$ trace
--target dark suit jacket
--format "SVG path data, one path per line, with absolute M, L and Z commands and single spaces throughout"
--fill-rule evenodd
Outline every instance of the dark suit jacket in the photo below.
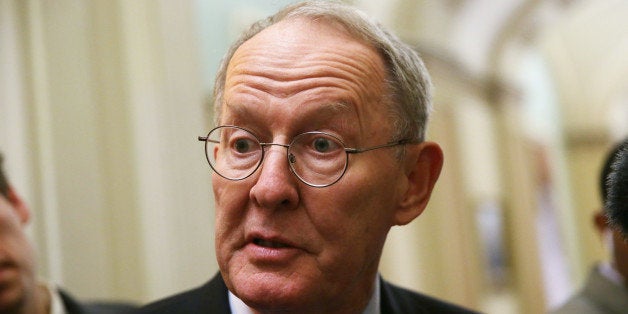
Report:
M 227 314 L 231 313 L 228 298 L 228 291 L 222 278 L 219 274 L 202 286 L 195 289 L 166 298 L 147 305 L 139 310 L 139 313 L 172 313 L 170 314 L 197 313 Z M 381 280 L 381 313 L 386 314 L 409 313 L 407 314 L 424 313 L 476 313 L 446 302 L 401 288 Z

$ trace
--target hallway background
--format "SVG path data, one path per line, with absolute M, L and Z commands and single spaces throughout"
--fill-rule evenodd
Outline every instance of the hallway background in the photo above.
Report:
M 205 134 L 212 126 L 208 100 L 217 64 L 233 38 L 247 25 L 292 1 L 125 0 L 0 0 L 0 145 L 10 177 L 36 214 L 30 230 L 39 252 L 41 275 L 61 284 L 78 297 L 143 302 L 202 284 L 217 270 L 213 248 L 213 211 L 210 175 L 197 135 Z M 351 1 L 415 46 L 424 59 L 435 84 L 435 111 L 428 137 L 440 143 L 445 151 L 445 167 L 427 211 L 409 226 L 392 230 L 381 265 L 382 274 L 395 283 L 491 313 L 539 313 L 561 302 L 580 285 L 591 264 L 607 255 L 591 224 L 591 214 L 598 206 L 598 172 L 609 145 L 628 134 L 628 2 L 620 0 L 390 0 L 357 0 Z

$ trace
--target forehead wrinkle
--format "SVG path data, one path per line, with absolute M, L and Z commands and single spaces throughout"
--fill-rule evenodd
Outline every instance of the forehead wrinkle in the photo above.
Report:
M 298 104 L 290 109 L 293 111 L 306 111 L 301 115 L 291 114 L 291 116 L 297 117 L 302 116 L 301 120 L 309 120 L 313 118 L 321 120 L 339 116 L 344 112 L 348 113 L 352 111 L 350 106 L 345 102 L 339 101 L 337 102 L 327 102 L 319 104 L 308 105 Z M 272 115 L 272 106 L 256 106 L 256 108 L 252 108 L 252 105 L 248 105 L 241 103 L 236 103 L 226 102 L 224 106 L 225 110 L 229 110 L 229 117 L 233 123 L 237 123 L 240 121 L 250 121 L 254 122 L 258 119 L 260 119 L 260 109 L 262 114 L 268 112 Z
M 249 103 L 225 101 L 224 110 L 228 110 L 228 115 L 222 114 L 221 123 L 226 124 L 225 118 L 229 119 L 230 124 L 255 123 L 262 120 L 261 116 L 280 117 L 273 109 L 275 108 L 289 111 L 288 116 L 295 118 L 294 125 L 303 125 L 309 122 L 313 128 L 328 127 L 330 125 L 320 121 L 328 121 L 334 117 L 339 124 L 331 127 L 335 129 L 348 131 L 353 124 L 358 127 L 361 144 L 365 142 L 379 131 L 385 131 L 388 126 L 380 125 L 376 128 L 371 127 L 373 114 L 379 110 L 374 107 L 379 105 L 375 98 L 382 99 L 375 92 L 370 95 L 359 94 L 360 99 L 349 99 L 341 101 L 336 101 L 316 103 L 310 101 L 300 104 L 292 104 L 272 105 L 273 101 L 269 99 Z M 322 90 L 322 95 L 316 95 L 320 89 L 306 89 L 303 93 L 313 93 L 312 98 L 325 97 L 326 92 Z M 277 119 L 272 119 L 272 124 L 278 123 Z M 313 129 L 303 129 L 300 131 L 309 131 Z M 272 128 L 271 124 L 265 127 Z M 318 122 L 317 126 L 312 122 Z
M 319 47 L 316 53 L 300 55 L 299 54 L 269 53 L 267 47 L 263 49 L 252 49 L 234 57 L 228 71 L 227 85 L 232 86 L 244 84 L 267 93 L 275 92 L 284 97 L 293 95 L 312 86 L 350 88 L 366 100 L 381 98 L 385 84 L 385 73 L 383 62 L 375 50 L 373 48 L 374 55 L 358 51 L 351 55 L 332 49 L 326 49 Z M 379 88 L 374 89 L 368 86 L 371 82 L 376 82 Z M 317 79 L 330 79 L 322 83 Z M 263 50 L 267 53 L 256 53 L 257 50 Z M 254 67 L 248 66 L 255 63 Z
M 232 118 L 237 117 L 238 119 L 243 118 L 246 120 L 253 116 L 253 115 L 247 107 L 239 103 L 233 103 L 226 101 L 223 107 L 223 111 L 228 112 L 226 111 L 230 111 L 229 117 Z M 221 121 L 222 124 L 226 123 L 229 124 L 235 124 L 238 122 L 234 121 L 233 121 L 229 123 L 225 121 Z M 223 119 L 226 115 L 223 113 L 223 115 L 222 113 Z
M 308 92 L 307 87 L 333 87 L 346 92 L 337 99 L 346 99 L 354 109 L 353 118 L 345 119 L 345 124 L 350 123 L 358 126 L 361 136 L 365 140 L 377 134 L 373 129 L 378 129 L 380 133 L 388 128 L 386 121 L 388 116 L 385 101 L 388 90 L 387 79 L 389 74 L 385 60 L 378 49 L 368 42 L 355 37 L 345 31 L 334 26 L 309 20 L 295 20 L 282 22 L 266 29 L 250 39 L 238 48 L 231 61 L 227 75 L 228 85 L 233 86 L 235 81 L 252 89 L 259 88 L 269 95 L 286 98 L 299 92 Z

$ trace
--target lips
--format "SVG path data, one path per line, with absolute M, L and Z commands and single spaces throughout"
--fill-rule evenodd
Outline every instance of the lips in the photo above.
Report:
M 15 279 L 18 274 L 18 270 L 17 266 L 9 261 L 0 261 L 0 288 L 8 284 L 13 280 L 15 280 Z
M 284 243 L 271 240 L 268 240 L 260 238 L 254 238 L 252 242 L 256 245 L 263 247 L 270 248 L 287 248 L 291 246 L 289 245 Z
M 299 255 L 307 252 L 299 243 L 294 241 L 278 232 L 261 229 L 249 231 L 245 238 L 245 243 L 243 250 L 248 257 L 250 262 L 260 265 L 286 266 L 298 257 Z
M 17 268 L 17 264 L 14 262 L 8 259 L 0 257 L 0 269 Z

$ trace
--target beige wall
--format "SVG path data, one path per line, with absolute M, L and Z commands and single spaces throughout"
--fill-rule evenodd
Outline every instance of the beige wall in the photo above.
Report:
M 209 174 L 197 136 L 207 131 L 209 118 L 203 102 L 207 94 L 201 85 L 193 2 L 145 1 L 3 1 L 3 13 L 13 17 L 11 25 L 3 26 L 3 31 L 13 35 L 9 52 L 1 54 L 18 68 L 3 74 L 2 83 L 17 82 L 16 95 L 2 105 L 3 121 L 14 121 L 4 126 L 2 148 L 17 169 L 12 171 L 35 213 L 34 236 L 39 248 L 41 275 L 60 283 L 82 298 L 110 298 L 134 300 L 148 300 L 200 283 L 217 269 L 213 258 L 211 193 Z
M 41 275 L 65 286 L 78 297 L 127 299 L 143 302 L 197 285 L 209 278 L 217 269 L 213 249 L 213 211 L 209 169 L 196 136 L 207 132 L 211 121 L 205 100 L 210 88 L 204 81 L 207 57 L 199 51 L 203 44 L 219 50 L 222 44 L 203 43 L 211 36 L 200 36 L 196 1 L 105 0 L 89 1 L 0 0 L 0 147 L 5 153 L 10 174 L 36 213 L 30 230 L 39 250 Z M 558 147 L 552 147 L 560 222 L 569 262 L 566 266 L 576 283 L 584 277 L 588 265 L 604 255 L 589 222 L 590 213 L 597 205 L 597 171 L 607 145 L 628 132 L 616 116 L 628 113 L 625 90 L 628 66 L 622 58 L 627 50 L 622 17 L 628 12 L 623 1 L 576 1 L 567 9 L 552 1 L 508 1 L 495 9 L 490 1 L 398 1 L 353 1 L 420 48 L 434 77 L 436 110 L 428 138 L 441 143 L 446 155 L 445 168 L 428 209 L 415 223 L 392 230 L 382 261 L 382 274 L 396 283 L 476 308 L 499 309 L 501 313 L 535 313 L 544 311 L 546 294 L 543 288 L 535 220 L 538 208 L 535 198 L 536 157 L 521 116 L 526 97 L 517 78 L 522 50 L 531 49 L 542 55 L 555 85 L 561 120 Z M 485 283 L 486 262 L 477 217 L 480 204 L 497 203 L 504 221 L 506 252 L 511 257 L 506 295 L 499 295 Z M 554 16 L 550 24 L 537 23 L 540 17 Z M 247 17 L 238 15 L 233 24 L 242 25 Z M 574 36 L 588 27 L 597 31 Z M 610 34 L 603 42 L 599 34 Z

